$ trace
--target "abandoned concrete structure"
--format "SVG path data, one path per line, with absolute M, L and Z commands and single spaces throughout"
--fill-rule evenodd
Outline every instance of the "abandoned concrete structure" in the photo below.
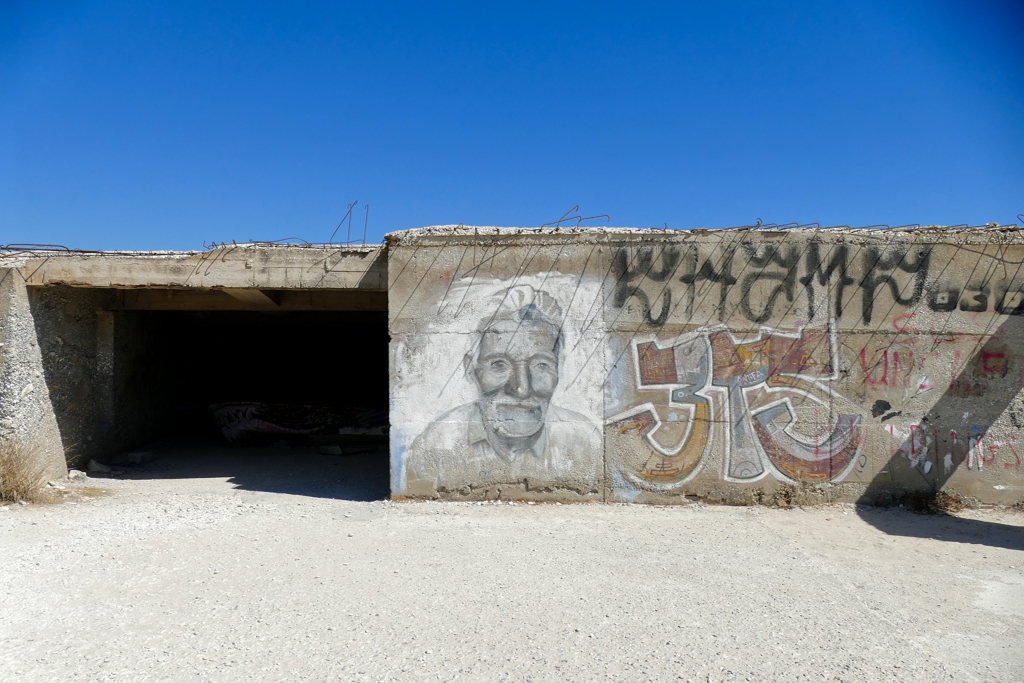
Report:
M 194 253 L 68 253 L 41 249 L 8 253 L 0 262 L 0 436 L 29 443 L 60 472 L 69 460 L 106 460 L 160 437 L 188 430 L 210 418 L 204 407 L 231 399 L 322 406 L 379 406 L 388 408 L 392 496 L 677 503 L 695 497 L 736 504 L 785 500 L 887 502 L 944 491 L 989 503 L 1014 504 L 1024 500 L 1019 435 L 1024 418 L 1024 240 L 1016 228 L 877 230 L 832 229 L 679 231 L 618 229 L 508 229 L 447 226 L 389 234 L 381 247 L 229 245 Z

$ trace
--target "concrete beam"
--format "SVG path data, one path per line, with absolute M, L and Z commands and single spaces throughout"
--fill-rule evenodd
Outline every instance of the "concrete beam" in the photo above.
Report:
M 224 289 L 199 290 L 195 289 L 134 289 L 118 291 L 113 307 L 126 310 L 207 311 L 271 310 L 288 311 L 387 311 L 387 293 L 367 290 L 305 290 L 295 291 L 279 290 L 259 293 L 275 306 L 259 309 L 236 295 L 239 290 L 234 290 L 235 295 Z
M 257 310 L 280 310 L 277 302 L 259 289 L 242 289 L 226 288 L 221 291 Z
M 387 260 L 382 246 L 358 247 L 327 247 L 230 245 L 202 252 L 140 253 L 111 252 L 94 254 L 72 253 L 25 254 L 19 258 L 19 271 L 28 286 L 59 284 L 86 287 L 121 287 L 268 289 L 355 289 L 385 291 L 387 287 Z

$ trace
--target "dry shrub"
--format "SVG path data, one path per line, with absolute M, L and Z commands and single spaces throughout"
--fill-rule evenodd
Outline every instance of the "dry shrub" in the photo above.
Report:
M 26 501 L 39 500 L 42 496 L 42 490 L 46 483 L 51 464 L 39 456 L 34 447 L 14 440 L 1 440 L 0 445 L 0 501 Z
M 957 513 L 966 508 L 972 507 L 970 500 L 965 496 L 954 491 L 939 490 L 928 502 L 927 509 L 931 512 Z

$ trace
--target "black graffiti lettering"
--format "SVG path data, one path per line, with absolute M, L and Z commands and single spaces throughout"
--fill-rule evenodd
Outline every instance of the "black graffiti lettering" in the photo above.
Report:
M 752 273 L 746 275 L 743 280 L 742 289 L 741 309 L 748 320 L 758 323 L 762 323 L 768 320 L 774 311 L 775 301 L 781 292 L 785 292 L 787 299 L 791 304 L 793 300 L 793 285 L 795 278 L 779 273 Z M 751 309 L 750 300 L 753 285 L 760 280 L 774 280 L 782 282 L 773 288 L 766 300 L 760 313 L 756 313 Z
M 654 257 L 652 248 L 647 247 L 638 249 L 638 264 L 636 270 L 645 273 L 646 277 L 657 282 L 662 282 L 674 274 L 680 259 L 680 253 L 678 249 L 670 245 L 662 249 L 660 256 L 662 264 L 658 271 L 652 268 Z
M 749 273 L 744 276 L 742 285 L 741 308 L 748 320 L 757 323 L 765 322 L 770 318 L 774 310 L 775 302 L 780 293 L 784 293 L 791 304 L 794 299 L 794 289 L 800 256 L 795 245 L 788 248 L 786 256 L 782 256 L 779 249 L 773 245 L 766 247 L 763 253 L 759 253 L 753 247 L 743 245 L 750 257 L 750 265 L 762 269 L 757 272 Z M 753 286 L 761 280 L 776 281 L 780 283 L 774 287 L 766 300 L 760 314 L 752 311 L 750 299 Z M 785 273 L 775 272 L 765 272 L 765 268 L 773 263 L 787 269 Z
M 1012 408 L 1006 412 L 1008 412 L 1009 418 L 1014 428 L 1021 429 L 1024 425 L 1024 420 L 1021 419 L 1021 414 L 1019 410 L 1020 409 Z
M 973 303 L 965 296 L 960 302 L 959 307 L 961 311 L 970 312 L 984 312 L 988 310 L 989 297 L 990 291 L 988 287 L 972 287 L 971 289 L 976 292 L 973 296 Z
M 629 266 L 629 255 L 626 249 L 618 249 L 615 254 L 614 259 L 614 269 L 617 275 L 615 289 L 614 306 L 621 309 L 636 288 L 628 286 L 630 282 L 641 277 L 641 273 L 638 268 L 632 269 Z
M 731 274 L 732 264 L 735 255 L 736 247 L 728 247 L 725 252 L 720 262 L 720 267 L 717 271 L 709 258 L 699 268 L 682 275 L 679 280 L 688 285 L 689 297 L 687 309 L 689 317 L 693 315 L 696 282 L 706 281 L 720 285 L 720 292 L 718 308 L 718 320 L 724 320 L 725 314 L 725 306 L 729 288 L 737 283 L 737 279 Z M 697 260 L 695 251 L 694 266 Z
M 679 278 L 687 284 L 687 297 L 686 318 L 691 319 L 694 313 L 695 287 L 695 275 L 698 271 L 699 252 L 697 246 L 690 244 L 685 260 L 689 265 L 689 273 Z
M 952 286 L 942 288 L 936 287 L 930 293 L 928 300 L 928 306 L 932 311 L 941 312 L 949 312 L 955 310 L 960 296 L 960 289 Z
M 808 319 L 813 318 L 815 314 L 814 281 L 816 276 L 819 285 L 823 286 L 827 284 L 835 271 L 839 270 L 839 277 L 836 286 L 836 298 L 835 315 L 839 318 L 842 314 L 844 288 L 854 284 L 854 279 L 848 275 L 849 250 L 847 245 L 841 245 L 836 248 L 834 254 L 824 269 L 822 267 L 823 263 L 820 254 L 820 243 L 812 242 L 807 246 L 806 267 L 806 274 L 798 280 L 805 288 L 808 299 Z
M 642 303 L 644 314 L 644 320 L 647 324 L 660 327 L 666 322 L 671 305 L 671 292 L 669 289 L 663 292 L 661 311 L 657 318 L 652 318 L 651 313 L 651 303 L 646 293 L 640 287 L 631 287 L 629 290 L 629 295 L 638 299 Z
M 799 255 L 795 247 L 790 247 L 786 256 L 782 255 L 777 245 L 767 245 L 763 249 L 759 249 L 750 244 L 742 245 L 748 256 L 750 265 L 762 269 L 773 263 L 786 268 L 796 265 L 799 259 Z
M 921 299 L 928 272 L 930 257 L 930 249 L 923 249 L 917 253 L 916 259 L 908 262 L 907 257 L 910 250 L 897 251 L 888 258 L 882 256 L 877 248 L 868 248 L 864 258 L 865 273 L 860 285 L 863 291 L 862 321 L 867 324 L 871 322 L 876 291 L 880 286 L 888 285 L 894 301 L 903 306 L 913 306 Z M 893 275 L 897 268 L 905 272 L 914 274 L 914 286 L 910 297 L 901 297 L 899 285 Z M 877 275 L 878 271 L 890 271 L 885 275 Z
M 831 298 L 830 287 L 836 291 L 831 315 L 842 317 L 847 288 L 856 287 L 862 291 L 861 321 L 867 324 L 887 311 L 876 311 L 875 300 L 881 292 L 897 306 L 912 307 L 920 303 L 936 313 L 951 313 L 958 310 L 967 313 L 990 311 L 1006 315 L 1024 316 L 1024 291 L 975 282 L 966 286 L 958 282 L 943 281 L 926 286 L 933 255 L 929 246 L 915 247 L 911 245 L 865 246 L 863 259 L 847 244 L 811 241 L 805 244 L 786 243 L 722 245 L 702 254 L 699 244 L 663 245 L 617 248 L 613 254 L 613 268 L 617 275 L 614 286 L 613 306 L 623 309 L 633 297 L 646 325 L 663 326 L 680 303 L 678 290 L 674 296 L 669 284 L 676 281 L 685 285 L 685 318 L 691 319 L 705 300 L 717 311 L 710 314 L 721 322 L 729 315 L 740 315 L 760 325 L 791 309 L 802 288 L 807 298 L 806 318 L 815 319 L 825 297 Z M 747 257 L 741 271 L 734 274 L 734 260 L 738 252 Z M 739 297 L 728 301 L 734 285 L 740 285 Z
M 995 306 L 995 311 L 1000 314 L 1013 315 L 1024 315 L 1024 291 L 1019 291 L 1011 292 L 1005 289 L 996 301 Z M 1012 302 L 1015 297 L 1019 300 L 1016 306 L 1008 306 L 1007 303 L 1008 298 Z
M 662 264 L 660 269 L 654 271 L 653 266 L 655 258 L 652 247 L 640 247 L 637 252 L 637 265 L 633 268 L 629 267 L 629 255 L 627 249 L 617 249 L 614 258 L 614 267 L 617 274 L 615 303 L 616 307 L 622 307 L 627 299 L 628 284 L 634 280 L 645 277 L 658 282 L 664 281 L 674 273 L 678 265 L 680 258 L 679 250 L 673 247 L 664 248 L 660 255 Z
M 630 269 L 628 254 L 626 249 L 618 249 L 615 254 L 614 266 L 618 275 L 615 286 L 614 305 L 621 309 L 629 298 L 636 297 L 643 306 L 644 321 L 650 325 L 661 326 L 666 322 L 671 306 L 672 293 L 666 287 L 663 294 L 661 311 L 657 318 L 651 317 L 651 300 L 645 291 L 638 286 L 630 286 L 630 282 L 639 278 L 647 277 L 656 281 L 664 281 L 674 273 L 679 261 L 679 250 L 669 247 L 661 252 L 662 266 L 657 272 L 653 270 L 654 257 L 653 250 L 648 247 L 641 247 L 637 254 L 637 267 Z

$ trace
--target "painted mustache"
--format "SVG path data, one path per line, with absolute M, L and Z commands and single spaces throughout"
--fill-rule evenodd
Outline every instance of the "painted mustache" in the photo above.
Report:
M 482 414 L 489 427 L 500 436 L 511 437 L 527 437 L 536 434 L 543 426 L 547 403 L 536 399 L 512 400 L 498 398 L 487 400 L 482 407 Z

